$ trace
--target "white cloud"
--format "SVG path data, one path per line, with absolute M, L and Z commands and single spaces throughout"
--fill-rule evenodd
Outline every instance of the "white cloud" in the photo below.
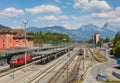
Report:
M 24 14 L 24 11 L 20 9 L 17 9 L 12 7 L 10 8 L 5 8 L 5 9 L 0 11 L 0 16 L 15 17 L 16 17 L 16 16 Z
M 120 23 L 120 17 L 119 18 L 111 19 L 107 22 L 114 23 Z
M 120 16 L 120 7 L 117 7 L 114 12 L 115 15 Z
M 71 25 L 68 23 L 64 23 L 63 26 L 68 29 L 71 29 Z
M 51 21 L 57 21 L 59 19 L 56 17 L 51 15 L 49 16 L 37 17 L 38 20 Z
M 36 18 L 36 20 L 40 20 L 49 21 L 59 21 L 62 20 L 60 21 L 67 20 L 70 18 L 67 16 L 63 16 L 65 15 L 58 16 L 51 15 L 47 16 L 41 16 Z
M 119 15 L 120 11 L 120 7 L 115 8 L 117 9 L 107 12 L 98 13 L 94 13 L 90 15 L 89 16 L 89 17 L 94 18 L 109 19 L 114 19 L 120 17 L 120 13 Z
M 57 17 L 62 20 L 66 20 L 70 18 L 67 16 L 62 15 L 62 16 Z
M 107 11 L 112 9 L 108 3 L 104 0 L 75 0 L 74 3 L 73 7 L 75 8 L 79 8 L 84 10 L 82 11 L 88 11 L 101 12 Z
M 58 14 L 62 12 L 60 8 L 56 6 L 52 5 L 40 5 L 42 6 L 38 6 L 31 8 L 26 8 L 25 11 L 31 13 L 35 14 L 42 13 L 57 13 Z
M 103 13 L 94 13 L 90 15 L 89 16 L 93 18 L 97 18 L 106 19 L 115 18 L 117 16 L 113 13 L 115 12 L 105 12 Z

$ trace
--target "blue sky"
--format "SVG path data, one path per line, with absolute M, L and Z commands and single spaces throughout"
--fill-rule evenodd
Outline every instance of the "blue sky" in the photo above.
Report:
M 69 29 L 73 29 L 78 28 L 82 25 L 91 23 L 101 27 L 106 21 L 115 27 L 120 27 L 120 0 L 1 0 L 0 3 L 0 24 L 8 26 L 14 28 L 22 28 L 22 22 L 24 19 L 28 20 L 28 22 L 27 27 L 32 26 L 40 27 L 53 26 L 57 25 L 58 26 L 63 26 Z

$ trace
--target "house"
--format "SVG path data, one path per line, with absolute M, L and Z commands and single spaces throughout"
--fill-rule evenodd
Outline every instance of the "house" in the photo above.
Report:
M 34 38 L 28 34 L 26 32 L 24 29 L 4 29 L 0 30 L 0 49 L 1 51 L 6 50 L 8 50 L 18 48 L 23 48 L 27 47 L 28 48 L 33 46 L 33 44 Z M 26 39 L 26 43 L 25 41 Z

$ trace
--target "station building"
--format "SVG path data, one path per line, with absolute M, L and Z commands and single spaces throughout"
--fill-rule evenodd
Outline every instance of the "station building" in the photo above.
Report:
M 33 37 L 28 34 L 27 33 L 24 29 L 4 29 L 0 30 L 0 51 L 8 50 L 12 49 L 21 48 L 25 48 L 25 46 L 28 48 L 33 46 L 33 41 L 34 41 Z M 26 39 L 26 43 L 25 41 Z

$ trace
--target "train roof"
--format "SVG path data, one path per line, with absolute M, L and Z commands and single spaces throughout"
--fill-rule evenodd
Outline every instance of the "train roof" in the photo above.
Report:
M 46 51 L 41 51 L 33 53 L 33 55 L 46 55 L 51 54 L 62 51 L 66 49 L 69 49 L 67 48 L 58 48 L 56 49 L 52 50 L 54 49 Z
M 18 59 L 20 57 L 24 57 L 26 55 L 24 54 L 18 54 L 20 55 L 16 55 L 11 58 L 12 59 Z M 29 55 L 28 53 L 27 57 Z
M 37 47 L 27 48 L 27 51 L 38 50 L 46 49 L 55 48 L 62 47 L 60 46 L 52 46 L 48 47 L 43 47 L 45 48 L 41 47 Z M 19 53 L 26 52 L 26 51 L 25 47 L 24 49 L 19 49 L 8 51 L 7 50 L 7 54 L 12 54 Z
M 59 50 L 57 51 L 67 49 L 73 46 L 65 46 L 67 47 L 59 46 L 49 46 L 51 47 L 47 47 L 41 48 L 43 47 L 38 47 L 28 48 L 27 51 L 38 50 L 47 49 L 51 48 L 56 48 L 54 50 Z M 16 49 L 18 50 L 7 51 L 8 56 L 10 54 L 16 54 L 25 53 L 26 51 L 26 49 Z M 41 52 L 44 54 L 47 54 L 43 52 Z M 52 50 L 54 49 L 50 49 Z M 61 49 L 61 47 L 62 47 L 62 48 Z

